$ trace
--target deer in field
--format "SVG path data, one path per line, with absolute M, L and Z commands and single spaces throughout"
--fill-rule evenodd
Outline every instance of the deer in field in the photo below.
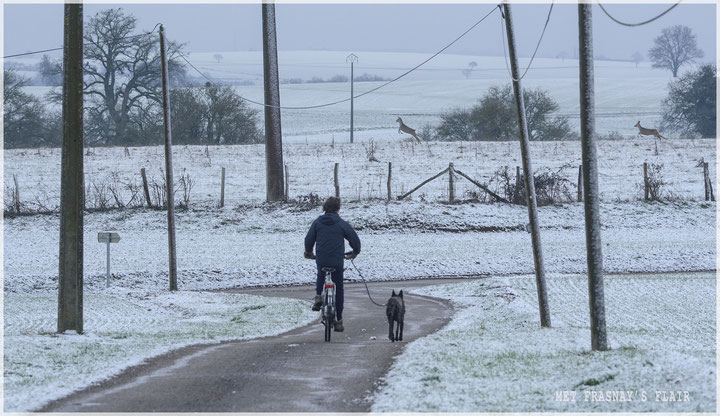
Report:
M 657 138 L 661 139 L 665 139 L 665 137 L 661 136 L 657 129 L 651 129 L 645 128 L 640 125 L 640 121 L 638 121 L 636 125 L 633 127 L 637 127 L 639 129 L 638 136 L 643 135 L 655 136 Z
M 417 135 L 416 131 L 413 129 L 404 124 L 401 118 L 402 117 L 398 117 L 396 121 L 397 122 L 399 123 L 399 128 L 398 133 L 404 132 L 409 134 L 416 138 L 419 143 L 421 143 L 421 141 Z

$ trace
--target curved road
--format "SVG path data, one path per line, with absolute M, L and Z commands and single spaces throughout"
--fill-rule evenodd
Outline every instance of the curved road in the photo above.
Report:
M 151 360 L 147 363 L 127 370 L 123 374 L 49 404 L 39 411 L 71 412 L 366 412 L 370 410 L 369 398 L 391 366 L 394 358 L 408 342 L 436 331 L 450 321 L 453 311 L 449 303 L 435 299 L 405 294 L 406 312 L 403 342 L 391 343 L 387 337 L 388 328 L 384 309 L 369 302 L 363 283 L 346 283 L 345 333 L 333 333 L 332 343 L 324 343 L 323 328 L 319 321 L 278 336 L 182 348 Z M 445 279 L 413 281 L 370 283 L 370 289 L 376 301 L 384 303 L 393 289 L 406 289 L 451 281 Z M 309 286 L 299 287 L 234 290 L 244 293 L 305 299 L 309 300 L 314 293 Z

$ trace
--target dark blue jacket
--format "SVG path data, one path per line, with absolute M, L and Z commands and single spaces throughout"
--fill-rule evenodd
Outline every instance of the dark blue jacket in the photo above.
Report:
M 344 254 L 345 251 L 344 240 L 347 239 L 355 254 L 360 254 L 361 246 L 360 240 L 356 233 L 350 225 L 339 217 L 338 213 L 327 213 L 318 217 L 312 224 L 305 238 L 305 251 L 311 253 L 315 244 L 316 250 L 316 263 L 319 265 L 340 268 L 343 266 Z

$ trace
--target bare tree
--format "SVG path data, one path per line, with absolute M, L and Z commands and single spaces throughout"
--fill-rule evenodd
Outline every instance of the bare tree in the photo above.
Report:
M 637 69 L 638 64 L 643 61 L 643 55 L 639 52 L 637 51 L 633 53 L 631 57 L 632 60 L 635 64 Z
M 59 118 L 56 114 L 50 114 L 39 98 L 22 90 L 28 85 L 28 79 L 18 75 L 14 70 L 4 70 L 3 99 L 3 111 L 4 117 L 3 122 L 4 130 L 3 143 L 5 148 L 30 147 L 59 144 L 58 138 Z
M 59 61 L 55 60 L 51 60 L 48 55 L 44 54 L 41 61 L 38 65 L 38 69 L 40 73 L 42 80 L 45 85 L 54 86 L 58 86 L 62 85 L 62 65 Z
M 218 62 L 216 63 L 220 63 L 223 59 L 224 58 L 222 54 L 217 53 L 213 55 L 213 59 L 214 59 Z
M 673 73 L 673 77 L 677 77 L 678 71 L 681 66 L 691 63 L 704 56 L 703 51 L 698 48 L 695 36 L 689 27 L 681 25 L 674 25 L 663 29 L 660 35 L 654 39 L 655 46 L 649 50 L 649 57 L 652 62 L 653 68 L 669 69 Z
M 466 78 L 467 79 L 471 78 L 472 72 L 478 65 L 477 62 L 473 61 L 472 61 L 468 63 L 468 68 L 464 69 L 461 71 Z
M 148 112 L 160 103 L 160 56 L 157 36 L 151 35 L 132 35 L 136 28 L 136 18 L 119 8 L 102 10 L 89 20 L 86 26 L 84 38 L 86 42 L 84 71 L 85 75 L 85 93 L 89 98 L 86 108 L 89 122 L 87 136 L 89 142 L 109 144 L 129 143 L 143 138 L 141 132 L 147 127 L 145 123 L 158 124 L 154 117 L 148 117 Z M 184 69 L 177 59 L 181 45 L 170 43 L 168 48 L 169 60 L 169 70 L 172 78 L 178 81 L 184 76 Z

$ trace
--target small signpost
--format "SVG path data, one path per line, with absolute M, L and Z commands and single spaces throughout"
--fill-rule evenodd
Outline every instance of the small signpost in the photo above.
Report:
M 107 258 L 106 281 L 106 288 L 110 286 L 110 243 L 117 243 L 120 241 L 120 237 L 118 233 L 112 232 L 98 232 L 98 242 L 102 243 L 106 243 L 107 251 Z

